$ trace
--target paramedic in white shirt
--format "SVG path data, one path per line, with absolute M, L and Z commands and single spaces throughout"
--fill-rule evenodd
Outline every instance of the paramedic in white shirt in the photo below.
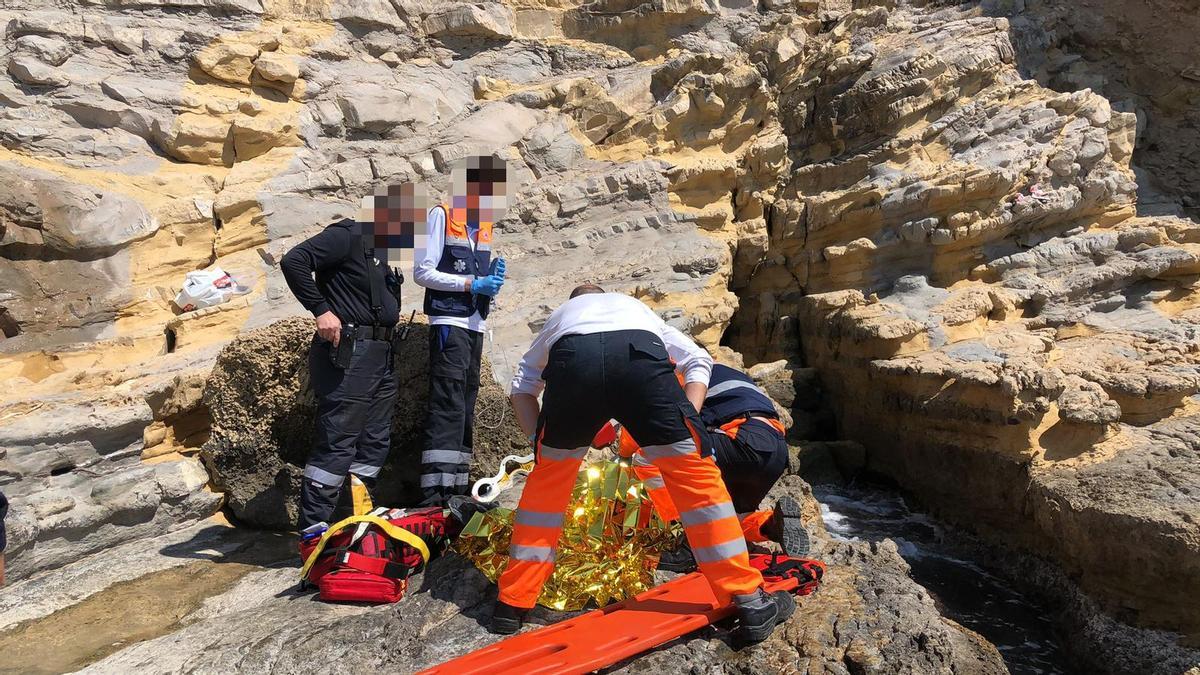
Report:
M 740 623 L 735 635 L 743 644 L 761 641 L 795 610 L 790 592 L 765 593 L 761 574 L 751 566 L 738 516 L 711 453 L 707 433 L 698 413 L 704 400 L 713 363 L 710 355 L 635 298 L 586 285 L 574 289 L 569 300 L 553 312 L 518 367 L 512 383 L 512 400 L 521 428 L 533 438 L 537 462 L 524 487 L 514 522 L 507 564 L 498 581 L 499 595 L 490 626 L 493 633 L 515 633 L 552 573 L 566 508 L 581 462 L 597 430 L 614 418 L 642 444 L 642 454 L 658 469 L 675 503 L 700 571 L 706 576 L 718 602 L 736 605 Z M 676 366 L 684 373 L 685 387 L 681 388 L 675 374 Z

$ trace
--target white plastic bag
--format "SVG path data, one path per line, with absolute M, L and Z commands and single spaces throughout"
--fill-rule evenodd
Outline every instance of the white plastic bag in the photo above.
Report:
M 235 279 L 218 266 L 207 270 L 187 272 L 182 289 L 175 299 L 175 303 L 184 313 L 220 304 L 237 295 L 248 293 L 250 289 L 237 283 Z

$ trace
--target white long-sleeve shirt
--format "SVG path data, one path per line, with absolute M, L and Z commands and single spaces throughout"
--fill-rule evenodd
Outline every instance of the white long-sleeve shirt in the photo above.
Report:
M 550 350 L 559 339 L 565 336 L 629 330 L 644 330 L 658 335 L 663 341 L 669 356 L 676 362 L 676 369 L 684 373 L 685 383 L 709 381 L 713 364 L 711 356 L 683 333 L 667 324 L 647 306 L 637 299 L 618 293 L 581 295 L 566 302 L 552 313 L 519 364 L 511 384 L 512 393 L 522 393 L 538 396 L 545 387 L 542 372 L 548 361 Z
M 428 232 L 425 250 L 415 250 L 413 277 L 416 283 L 424 288 L 441 291 L 464 292 L 466 280 L 475 278 L 470 274 L 456 274 L 439 271 L 437 267 L 442 255 L 445 239 L 445 210 L 439 206 L 430 209 L 427 214 Z M 451 325 L 481 333 L 486 330 L 486 321 L 477 311 L 469 317 L 430 316 L 430 325 Z M 476 231 L 470 235 L 475 242 L 478 235 Z

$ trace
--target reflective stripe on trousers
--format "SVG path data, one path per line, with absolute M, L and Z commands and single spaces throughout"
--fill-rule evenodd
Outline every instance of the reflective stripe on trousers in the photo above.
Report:
M 465 473 L 451 473 L 438 472 L 423 474 L 420 479 L 420 485 L 422 488 L 466 486 L 469 481 L 469 474 Z
M 695 438 L 685 440 L 654 448 L 646 455 L 653 458 L 653 466 L 635 464 L 635 472 L 654 471 L 666 487 L 652 491 L 666 497 L 664 504 L 679 504 L 688 515 L 684 527 L 688 540 L 697 556 L 699 568 L 707 577 L 719 602 L 726 605 L 735 597 L 754 593 L 763 583 L 761 575 L 751 567 L 740 523 L 714 460 L 700 456 Z M 553 553 L 561 533 L 562 521 L 552 514 L 564 514 L 586 447 L 566 452 L 542 448 L 539 452 L 539 459 L 528 479 L 515 519 L 509 560 L 499 579 L 500 600 L 514 607 L 529 608 L 535 604 L 543 586 L 553 572 Z M 545 554 L 545 547 L 552 549 L 550 555 Z
M 642 482 L 660 518 L 666 521 L 672 521 L 679 520 L 679 514 L 668 492 L 660 470 L 656 467 L 639 451 L 633 456 L 632 465 L 635 474 Z
M 534 606 L 544 584 L 553 573 L 555 552 L 564 522 L 565 513 L 586 448 L 566 450 L 541 446 L 539 441 L 537 462 L 528 477 L 515 515 L 509 554 L 510 558 L 498 581 L 500 600 L 514 607 L 529 608 Z
M 451 494 L 458 491 L 469 483 L 469 467 L 472 457 L 471 453 L 458 450 L 434 449 L 424 451 L 421 456 L 422 464 L 422 474 L 420 478 L 420 487 L 428 491 L 437 492 L 443 490 Z
M 340 475 L 332 473 L 312 464 L 305 465 L 303 475 L 307 478 L 317 481 L 323 485 L 333 487 L 340 487 L 343 483 L 345 479 L 345 475 Z
M 350 473 L 351 473 L 360 477 L 371 478 L 377 478 L 382 469 L 382 466 L 377 466 L 360 463 L 355 463 L 350 466 Z
M 669 498 L 681 516 L 688 541 L 697 559 L 699 569 L 708 579 L 718 602 L 727 605 L 735 596 L 753 593 L 763 585 L 762 575 L 750 566 L 748 553 L 738 518 L 715 461 L 701 456 L 699 450 L 701 446 L 697 431 L 688 422 L 691 438 L 664 446 L 650 446 L 643 448 L 643 454 L 662 475 Z

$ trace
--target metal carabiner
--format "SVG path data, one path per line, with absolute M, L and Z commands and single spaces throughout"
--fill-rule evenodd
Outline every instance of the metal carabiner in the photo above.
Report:
M 527 475 L 533 468 L 535 457 L 533 453 L 521 456 L 513 455 L 507 456 L 501 460 L 499 470 L 495 476 L 478 480 L 472 487 L 471 496 L 477 503 L 489 503 L 495 500 L 500 493 L 511 487 L 515 478 L 522 475 Z M 507 467 L 512 461 L 519 465 L 511 471 L 507 471 Z

